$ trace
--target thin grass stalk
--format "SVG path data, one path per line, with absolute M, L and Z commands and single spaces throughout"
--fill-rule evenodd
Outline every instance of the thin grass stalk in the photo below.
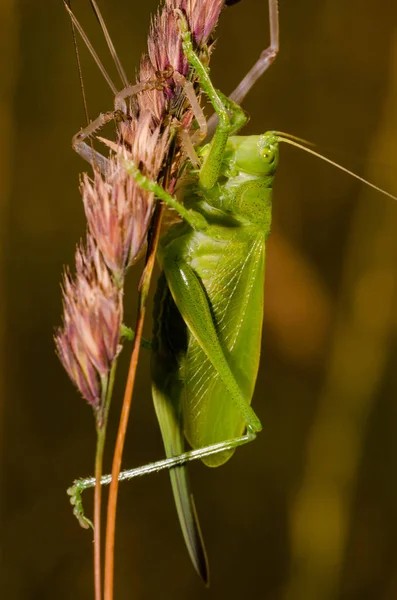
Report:
M 103 423 L 97 422 L 97 438 L 95 462 L 95 476 L 94 505 L 94 580 L 95 600 L 102 600 L 102 581 L 101 558 L 101 503 L 102 489 L 101 480 L 103 473 L 103 459 L 109 411 L 113 390 L 114 383 L 117 364 L 117 360 L 115 360 L 110 373 L 109 382 L 106 394 Z
M 141 342 L 143 327 L 146 311 L 147 299 L 154 267 L 161 226 L 163 208 L 160 204 L 154 215 L 153 233 L 145 267 L 141 281 L 139 293 L 139 304 L 135 335 L 128 374 L 120 420 L 113 458 L 112 469 L 112 479 L 110 486 L 108 499 L 106 533 L 104 576 L 104 600 L 113 600 L 114 580 L 114 557 L 115 539 L 119 477 L 129 415 L 130 411 Z

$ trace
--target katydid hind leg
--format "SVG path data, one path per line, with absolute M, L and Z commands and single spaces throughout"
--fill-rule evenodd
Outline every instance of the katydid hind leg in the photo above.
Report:
M 129 481 L 138 477 L 151 474 L 158 473 L 163 470 L 171 470 L 195 460 L 201 460 L 207 457 L 232 450 L 256 439 L 256 435 L 248 433 L 246 435 L 202 448 L 185 452 L 182 454 L 150 463 L 131 469 L 121 471 L 119 475 L 119 481 Z M 93 526 L 92 522 L 85 516 L 82 501 L 82 494 L 84 491 L 94 487 L 96 483 L 96 477 L 89 477 L 87 478 L 75 480 L 73 484 L 67 491 L 71 503 L 73 507 L 73 513 L 79 521 L 81 526 L 86 529 Z M 109 485 L 112 479 L 111 474 L 101 476 L 101 486 Z

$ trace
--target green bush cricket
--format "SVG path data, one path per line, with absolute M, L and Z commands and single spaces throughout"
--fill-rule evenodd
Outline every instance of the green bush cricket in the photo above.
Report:
M 158 254 L 163 271 L 156 294 L 154 319 L 155 325 L 152 347 L 152 383 L 153 397 L 168 460 L 129 472 L 123 479 L 165 468 L 175 467 L 170 472 L 176 505 L 186 544 L 195 567 L 204 580 L 208 581 L 207 561 L 184 463 L 194 458 L 200 458 L 209 466 L 220 466 L 230 458 L 235 447 L 252 439 L 262 426 L 250 406 L 259 364 L 264 292 L 265 242 L 270 231 L 272 184 L 278 161 L 278 142 L 283 141 L 300 146 L 293 138 L 272 131 L 260 136 L 234 136 L 246 121 L 244 113 L 233 100 L 240 102 L 257 78 L 273 60 L 277 51 L 271 44 L 268 63 L 261 61 L 261 69 L 252 70 L 229 100 L 214 89 L 205 67 L 195 53 L 186 21 L 180 13 L 180 22 L 184 53 L 199 76 L 201 89 L 206 93 L 218 117 L 219 122 L 211 143 L 198 149 L 200 167 L 188 169 L 195 182 L 185 190 L 183 207 L 156 183 L 144 177 L 137 166 L 126 159 L 125 168 L 144 189 L 154 192 L 156 197 L 178 212 L 185 221 L 174 226 L 163 236 Z M 272 28 L 278 30 L 276 0 L 270 0 Z M 194 450 L 183 455 L 185 437 Z

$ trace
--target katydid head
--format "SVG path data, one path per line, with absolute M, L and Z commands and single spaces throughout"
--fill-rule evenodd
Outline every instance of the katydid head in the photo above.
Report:
M 242 171 L 248 174 L 263 176 L 273 176 L 277 168 L 279 156 L 278 143 L 278 137 L 272 131 L 259 136 L 239 136 L 235 149 L 235 166 Z

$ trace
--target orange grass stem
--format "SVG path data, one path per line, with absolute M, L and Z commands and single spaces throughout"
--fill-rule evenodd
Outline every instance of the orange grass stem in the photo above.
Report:
M 139 297 L 139 304 L 134 343 L 130 363 L 120 420 L 113 458 L 112 471 L 112 478 L 109 491 L 107 514 L 104 576 L 104 600 L 113 600 L 114 578 L 114 554 L 116 519 L 119 477 L 126 433 L 138 361 L 145 315 L 148 292 L 153 271 L 160 230 L 163 207 L 159 205 L 154 215 L 153 234 L 145 267 L 140 284 Z

